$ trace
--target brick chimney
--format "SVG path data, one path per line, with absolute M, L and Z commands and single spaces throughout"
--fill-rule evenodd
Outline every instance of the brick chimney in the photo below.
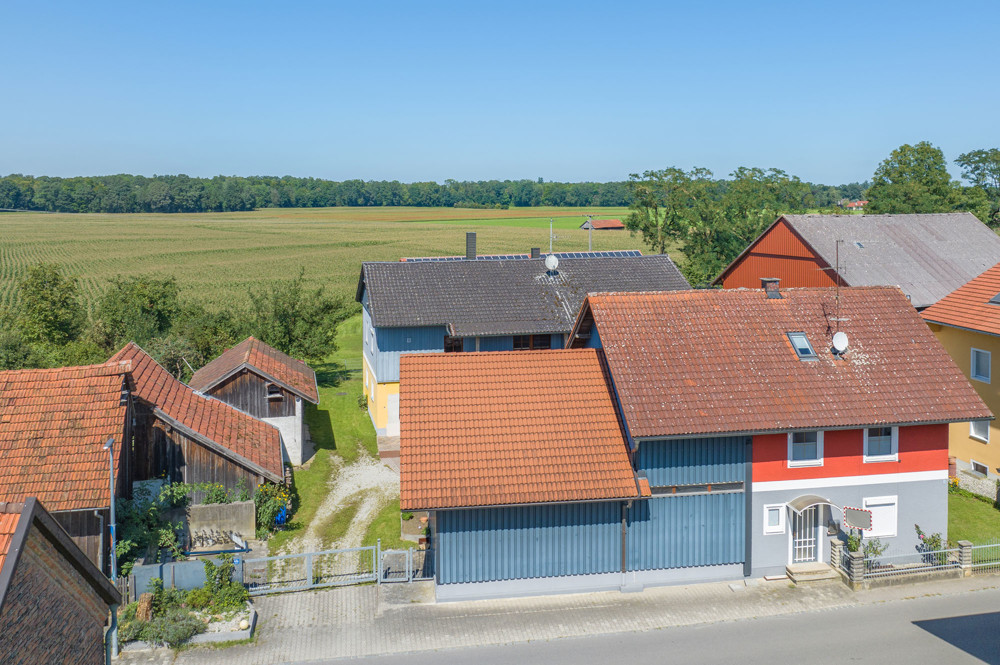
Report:
M 761 278 L 761 287 L 769 299 L 782 299 L 783 297 L 780 292 L 779 287 L 780 278 Z

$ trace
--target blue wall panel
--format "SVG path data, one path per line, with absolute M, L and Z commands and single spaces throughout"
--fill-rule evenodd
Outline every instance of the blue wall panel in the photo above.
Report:
M 636 501 L 628 512 L 627 565 L 630 571 L 741 563 L 744 559 L 744 494 L 740 492 L 728 493 L 681 495 Z
M 378 383 L 395 382 L 399 380 L 399 358 L 402 352 L 443 352 L 446 330 L 443 325 L 433 327 L 385 328 L 375 328 L 375 337 L 376 347 L 374 353 L 373 364 Z
M 616 572 L 621 570 L 621 503 L 604 502 L 442 511 L 436 514 L 437 581 L 442 584 L 520 579 L 555 576 Z
M 664 486 L 732 482 L 741 482 L 745 480 L 745 454 L 747 437 L 716 437 L 665 441 L 643 441 L 639 443 L 636 465 L 638 470 L 645 471 L 651 486 Z
M 480 337 L 480 351 L 508 351 L 513 350 L 513 336 L 500 336 L 498 337 Z

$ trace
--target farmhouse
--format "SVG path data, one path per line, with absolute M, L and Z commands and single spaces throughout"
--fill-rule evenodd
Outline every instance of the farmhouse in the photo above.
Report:
M 728 288 L 757 288 L 760 278 L 779 278 L 785 287 L 844 286 L 898 286 L 918 310 L 928 307 L 1000 260 L 1000 237 L 969 212 L 955 213 L 888 215 L 783 215 L 744 250 L 713 283 Z
M 132 399 L 128 384 L 129 362 L 108 365 L 0 372 L 0 502 L 23 502 L 34 496 L 42 501 L 84 554 L 100 571 L 108 568 L 110 492 L 111 454 L 114 458 L 115 496 L 129 496 L 132 478 L 131 457 L 124 442 L 131 442 Z M 113 441 L 111 452 L 103 447 L 109 439 Z
M 563 347 L 580 305 L 588 292 L 614 290 L 621 291 L 686 289 L 690 287 L 667 255 L 643 256 L 636 252 L 581 252 L 544 256 L 536 249 L 529 255 L 490 258 L 477 256 L 474 237 L 470 237 L 465 259 L 423 260 L 396 262 L 364 262 L 355 298 L 363 307 L 363 381 L 370 415 L 379 434 L 395 435 L 399 433 L 399 356 L 410 353 L 524 350 L 544 350 Z
M 625 225 L 618 219 L 600 219 L 596 220 L 588 220 L 582 224 L 579 228 L 585 230 L 625 230 Z
M 6 663 L 30 663 L 98 665 L 105 662 L 104 627 L 109 616 L 121 601 L 118 591 L 34 497 L 22 502 L 12 503 L 0 502 L 0 627 L 0 651 Z
M 281 432 L 283 461 L 300 466 L 304 461 L 303 445 L 306 440 L 303 401 L 318 405 L 319 399 L 315 372 L 307 365 L 250 336 L 195 372 L 190 381 L 191 388 L 220 400 L 275 426 Z
M 572 349 L 529 353 L 410 355 L 401 358 L 401 503 L 404 510 L 431 510 L 438 597 L 442 599 L 650 585 L 784 573 L 787 567 L 829 560 L 828 533 L 839 534 L 843 507 L 865 508 L 873 513 L 873 529 L 866 534 L 902 548 L 918 541 L 910 525 L 918 522 L 925 530 L 947 533 L 947 424 L 993 417 L 898 288 L 853 288 L 833 289 L 749 290 L 590 294 L 585 300 L 570 337 Z M 835 354 L 832 339 L 839 324 L 851 341 Z
M 173 482 L 200 483 L 205 482 L 218 483 L 233 489 L 242 478 L 251 493 L 263 481 L 283 482 L 281 435 L 277 428 L 221 401 L 201 394 L 175 378 L 136 344 L 130 343 L 112 357 L 111 361 L 127 361 L 131 363 L 130 378 L 135 399 L 134 418 L 134 450 L 133 471 L 135 480 L 166 478 Z
M 922 312 L 923 318 L 987 405 L 996 413 L 1000 411 L 1000 391 L 992 377 L 992 355 L 995 351 L 1000 359 L 1000 264 L 997 264 Z M 997 482 L 1000 478 L 1000 436 L 995 423 L 977 421 L 969 423 L 958 423 L 950 425 L 950 452 L 956 459 L 962 484 L 993 498 L 997 497 Z

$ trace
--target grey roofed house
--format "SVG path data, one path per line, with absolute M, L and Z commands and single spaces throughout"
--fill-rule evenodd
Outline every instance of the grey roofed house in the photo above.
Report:
M 953 213 L 880 215 L 784 215 L 747 248 L 713 283 L 720 284 L 783 219 L 799 238 L 841 276 L 844 284 L 852 286 L 898 286 L 918 309 L 929 306 L 1000 261 L 1000 237 L 970 212 Z M 843 240 L 839 247 L 839 267 L 837 240 Z M 781 275 L 758 275 L 764 278 Z
M 508 260 L 487 260 L 372 262 L 363 264 L 356 299 L 365 303 L 375 328 L 446 326 L 450 335 L 459 337 L 513 335 L 569 332 L 583 300 L 589 292 L 674 290 L 691 288 L 668 255 L 561 258 L 555 271 L 548 271 L 543 255 L 539 258 L 516 258 Z

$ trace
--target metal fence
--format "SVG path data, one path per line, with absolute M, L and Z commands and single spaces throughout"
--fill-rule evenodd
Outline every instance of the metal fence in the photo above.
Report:
M 931 551 L 926 551 L 866 557 L 865 562 L 864 579 L 895 577 L 925 573 L 932 571 L 951 569 L 957 569 L 961 567 L 959 554 L 960 550 L 956 548 Z
M 342 585 L 347 585 L 378 581 L 379 546 L 371 546 L 251 559 L 243 560 L 243 582 L 252 596 L 272 593 L 296 591 Z
M 971 569 L 974 574 L 989 574 L 1000 573 L 1000 541 L 995 541 L 987 544 L 974 545 L 970 548 L 972 552 L 971 557 Z
M 383 583 L 404 582 L 433 579 L 433 550 L 419 550 L 411 548 L 404 550 L 393 549 L 381 551 L 379 573 L 379 581 Z

